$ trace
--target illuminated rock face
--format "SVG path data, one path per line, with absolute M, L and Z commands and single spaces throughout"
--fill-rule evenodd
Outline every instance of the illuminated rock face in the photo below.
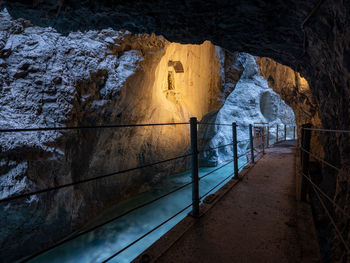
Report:
M 286 124 L 288 138 L 292 140 L 293 132 L 293 126 L 295 126 L 295 120 L 293 110 L 283 101 L 279 95 L 269 88 L 267 81 L 261 74 L 260 69 L 256 63 L 257 58 L 245 53 L 238 53 L 238 60 L 242 65 L 244 69 L 243 73 L 234 90 L 228 97 L 222 107 L 217 111 L 204 116 L 203 121 L 206 122 L 222 124 L 230 124 L 236 121 L 237 127 L 237 139 L 244 142 L 238 144 L 238 155 L 244 154 L 249 146 L 249 125 L 255 123 L 265 123 L 272 127 L 269 128 L 271 141 L 275 141 L 276 125 L 280 126 L 281 131 L 279 136 L 283 137 L 284 133 L 282 124 Z M 199 136 L 201 147 L 205 149 L 215 148 L 222 145 L 232 144 L 232 126 L 216 125 L 214 126 L 200 126 L 199 131 Z M 232 146 L 211 150 L 209 150 L 200 155 L 201 165 L 216 165 L 223 161 L 233 159 Z
M 65 33 L 79 29 L 103 28 L 110 26 L 116 29 L 125 28 L 135 32 L 153 33 L 164 35 L 168 40 L 183 43 L 201 43 L 206 40 L 232 51 L 248 52 L 261 57 L 269 57 L 300 72 L 309 82 L 312 99 L 304 97 L 303 104 L 292 108 L 295 110 L 297 123 L 306 116 L 314 123 L 326 128 L 349 129 L 350 125 L 349 110 L 350 86 L 349 82 L 350 70 L 350 49 L 349 45 L 350 33 L 349 21 L 350 17 L 350 6 L 348 1 L 316 1 L 312 0 L 294 1 L 197 1 L 193 0 L 185 1 L 173 0 L 151 1 L 62 1 L 42 0 L 38 1 L 4 0 L 0 4 L 9 7 L 11 13 L 17 17 L 33 18 L 35 24 L 54 27 Z M 350 137 L 345 134 L 323 134 L 322 143 L 325 159 L 341 168 L 345 174 L 349 171 Z M 333 171 L 324 170 L 324 186 L 332 197 L 337 192 L 335 200 L 340 200 L 339 205 L 343 207 L 350 202 L 350 181 L 341 175 L 338 184 L 327 183 L 328 178 L 337 178 Z M 346 224 L 347 218 L 339 215 L 338 221 Z M 319 109 L 319 116 L 312 120 L 316 116 L 312 105 L 316 105 L 316 113 Z M 299 106 L 306 110 L 310 108 L 311 112 L 298 111 Z M 350 240 L 350 232 L 347 230 L 347 240 Z M 346 255 L 341 251 L 338 255 Z M 346 207 L 347 214 L 350 208 Z
M 267 79 L 269 87 L 279 94 L 286 103 L 293 108 L 295 114 L 296 122 L 299 127 L 303 124 L 310 123 L 315 127 L 321 127 L 320 111 L 308 83 L 305 78 L 301 77 L 299 73 L 294 71 L 290 67 L 282 65 L 268 58 L 258 58 L 257 61 L 261 72 L 265 79 Z M 324 157 L 323 143 L 322 143 L 318 133 L 317 133 L 312 136 L 311 147 L 312 151 L 320 156 Z M 300 137 L 300 129 L 298 132 Z
M 5 10 L 0 15 L 1 38 L 0 79 L 1 83 L 0 118 L 1 128 L 69 126 L 116 124 L 188 122 L 189 118 L 195 116 L 200 120 L 203 116 L 220 108 L 235 86 L 243 70 L 239 63 L 235 65 L 235 57 L 208 42 L 198 45 L 182 45 L 168 42 L 164 38 L 153 35 L 135 35 L 125 31 L 106 30 L 72 33 L 65 37 L 53 29 L 32 26 L 29 21 L 12 19 Z M 1 134 L 0 173 L 0 198 L 102 175 L 182 155 L 189 151 L 189 124 L 179 125 L 53 132 L 37 132 Z M 8 248 L 1 251 L 1 257 L 20 257 L 42 248 L 63 237 L 82 225 L 106 207 L 145 190 L 157 184 L 168 174 L 183 171 L 188 165 L 189 159 L 183 158 L 176 161 L 162 164 L 150 168 L 117 175 L 94 182 L 41 195 L 0 206 L 1 214 L 7 216 L 0 224 L 0 247 Z M 8 239 L 21 240 L 11 248 L 7 243 Z M 50 229 L 50 235 L 32 229 Z

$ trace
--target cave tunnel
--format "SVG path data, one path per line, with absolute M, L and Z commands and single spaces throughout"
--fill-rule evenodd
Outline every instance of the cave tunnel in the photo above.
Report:
M 296 150 L 296 169 L 306 171 L 315 185 L 306 184 L 303 175 L 296 176 L 296 180 L 308 185 L 309 193 L 305 200 L 311 207 L 323 262 L 349 262 L 350 216 L 350 188 L 349 179 L 350 157 L 349 141 L 350 43 L 350 2 L 325 0 L 288 1 L 177 1 L 118 1 L 5 0 L 0 2 L 1 19 L 0 30 L 1 117 L 0 124 L 6 129 L 33 128 L 40 127 L 99 126 L 109 124 L 167 122 L 171 123 L 182 122 L 196 116 L 200 122 L 224 121 L 233 122 L 222 117 L 223 101 L 235 103 L 232 91 L 239 92 L 241 78 L 252 79 L 251 67 L 267 84 L 293 111 L 297 128 L 297 144 L 307 148 L 308 155 L 303 151 Z M 104 174 L 155 161 L 160 154 L 166 159 L 189 152 L 190 136 L 188 127 L 177 125 L 153 128 L 128 127 L 122 132 L 114 133 L 110 130 L 87 129 L 52 131 L 26 131 L 17 135 L 1 134 L 0 160 L 1 182 L 1 198 L 66 184 L 72 181 L 86 180 L 95 174 Z M 159 183 L 166 169 L 179 173 L 190 167 L 190 159 L 184 156 L 184 160 L 136 173 L 134 182 L 127 176 L 118 176 L 118 184 L 104 178 L 103 195 L 98 185 L 76 187 L 73 191 L 58 190 L 54 197 L 40 198 L 36 195 L 26 197 L 27 202 L 0 203 L 1 214 L 6 215 L 1 226 L 0 256 L 4 262 L 12 262 L 46 249 L 83 226 L 90 227 L 103 221 L 113 209 L 98 217 L 99 212 L 112 206 L 118 191 L 118 201 L 136 202 L 131 193 L 140 193 Z M 274 104 L 268 103 L 274 96 L 271 91 L 261 90 L 260 94 L 247 101 L 246 105 L 255 104 L 259 113 L 269 122 L 276 120 Z M 228 132 L 214 128 L 203 129 L 198 126 L 199 146 L 207 147 L 213 136 L 223 139 Z M 233 152 L 221 152 L 219 158 L 216 151 L 199 157 L 199 163 L 215 166 Z M 225 77 L 230 80 L 218 90 L 216 85 Z M 51 237 L 44 237 L 51 229 L 48 220 L 55 228 Z M 161 141 L 158 134 L 166 134 L 174 136 Z M 218 70 L 220 63 L 231 70 L 226 72 Z M 136 156 L 130 159 L 127 154 L 132 148 Z M 244 66 L 254 57 L 254 67 Z M 207 87 L 199 92 L 192 88 L 198 86 Z M 11 238 L 19 244 L 7 245 Z M 23 232 L 18 225 L 30 226 Z M 100 255 L 91 262 L 103 261 Z M 242 149 L 250 149 L 247 142 Z M 49 70 L 54 78 L 46 75 Z M 138 103 L 143 100 L 153 103 Z M 10 120 L 17 125 L 8 125 Z

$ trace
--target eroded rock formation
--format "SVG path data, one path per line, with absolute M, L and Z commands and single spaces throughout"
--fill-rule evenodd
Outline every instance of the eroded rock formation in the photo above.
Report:
M 14 20 L 5 10 L 0 13 L 1 47 L 0 52 L 1 110 L 0 121 L 2 128 L 68 127 L 119 124 L 188 122 L 190 117 L 195 116 L 200 120 L 205 114 L 218 110 L 234 88 L 244 68 L 235 65 L 235 57 L 208 42 L 198 45 L 182 45 L 168 42 L 164 38 L 153 35 L 136 35 L 126 31 L 105 30 L 71 33 L 65 37 L 54 29 L 38 27 L 23 19 Z M 1 163 L 0 191 L 1 198 L 82 180 L 182 155 L 189 150 L 189 125 L 180 125 L 120 128 L 4 133 L 0 134 L 1 148 Z M 130 196 L 148 189 L 170 173 L 182 172 L 188 164 L 188 158 L 179 160 L 132 172 L 110 176 L 104 179 L 26 198 L 0 205 L 2 215 L 6 215 L 1 224 L 0 237 L 1 256 L 10 260 L 32 253 L 58 240 L 84 224 L 103 209 Z M 17 244 L 9 244 L 8 240 L 20 240 Z
M 279 94 L 284 101 L 293 108 L 295 114 L 296 122 L 299 127 L 303 124 L 310 123 L 315 127 L 321 127 L 320 112 L 317 104 L 308 83 L 306 79 L 300 76 L 300 73 L 296 72 L 290 68 L 268 58 L 258 58 L 257 60 L 261 73 L 268 82 L 269 87 Z M 319 156 L 324 157 L 324 152 L 318 134 L 314 134 L 312 137 L 311 148 L 312 152 L 315 153 Z M 301 135 L 301 130 L 298 129 L 299 139 Z
M 116 29 L 126 28 L 134 32 L 143 32 L 161 34 L 171 41 L 187 43 L 201 43 L 208 40 L 231 51 L 243 51 L 263 57 L 269 57 L 297 71 L 307 80 L 315 102 L 319 110 L 322 128 L 349 129 L 350 125 L 349 113 L 350 75 L 350 29 L 349 25 L 350 5 L 348 1 L 229 1 L 178 1 L 174 0 L 150 1 L 50 1 L 38 0 L 32 1 L 12 0 L 0 2 L 8 7 L 11 13 L 17 17 L 31 18 L 35 24 L 54 27 L 65 33 L 79 29 L 103 28 L 110 26 Z M 349 170 L 350 138 L 347 134 L 323 134 L 322 139 L 325 159 L 342 169 L 340 175 L 328 169 L 322 171 L 324 186 L 340 205 L 349 213 L 350 180 L 345 176 Z M 339 214 L 337 221 L 344 225 L 344 239 L 350 240 L 349 222 L 346 217 Z M 340 260 L 346 261 L 344 250 L 338 253 Z M 328 178 L 337 178 L 335 184 L 327 182 Z
M 287 138 L 292 140 L 295 123 L 294 113 L 291 108 L 282 100 L 280 96 L 269 88 L 268 83 L 262 74 L 260 69 L 257 64 L 259 59 L 245 53 L 236 53 L 237 61 L 244 69 L 240 78 L 235 87 L 234 91 L 229 95 L 224 104 L 219 110 L 211 113 L 203 117 L 203 121 L 206 123 L 229 124 L 236 121 L 237 126 L 237 135 L 238 141 L 242 141 L 238 144 L 238 155 L 244 155 L 249 146 L 249 124 L 260 123 L 256 125 L 270 126 L 269 131 L 269 139 L 271 144 L 276 141 L 276 125 L 279 125 L 279 135 L 280 141 L 284 136 L 284 128 L 281 124 L 287 125 Z M 232 127 L 221 125 L 199 125 L 199 135 L 200 143 L 203 149 L 208 149 L 232 143 Z M 200 160 L 203 164 L 214 165 L 233 158 L 232 147 L 225 147 L 217 149 L 204 151 L 200 156 Z M 262 139 L 257 139 L 255 143 L 257 148 L 262 143 Z M 265 128 L 265 136 L 267 136 L 267 131 Z M 239 160 L 243 162 L 243 157 Z

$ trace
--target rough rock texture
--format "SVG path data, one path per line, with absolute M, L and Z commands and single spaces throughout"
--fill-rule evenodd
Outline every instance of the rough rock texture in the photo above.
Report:
M 27 20 L 13 20 L 5 10 L 0 13 L 1 51 L 0 65 L 1 106 L 0 123 L 2 128 L 70 126 L 93 125 L 119 122 L 121 108 L 115 107 L 120 104 L 122 90 L 130 76 L 141 70 L 143 63 L 155 50 L 159 51 L 167 44 L 163 38 L 145 35 L 133 35 L 128 32 L 109 30 L 72 33 L 65 37 L 50 28 L 33 27 Z M 127 168 L 123 162 L 108 162 L 104 166 L 109 151 L 128 150 L 117 142 L 112 145 L 110 136 L 119 136 L 109 130 L 89 130 L 87 131 L 0 133 L 0 157 L 1 161 L 0 194 L 1 198 L 30 191 L 42 189 Z M 1 204 L 1 214 L 6 215 L 1 222 L 0 236 L 1 258 L 13 259 L 39 249 L 71 232 L 113 201 L 123 198 L 130 192 L 142 189 L 142 181 L 139 174 L 135 174 L 135 187 L 128 183 L 130 178 L 121 177 L 117 182 L 113 177 L 97 183 L 93 183 L 35 196 L 12 202 L 8 205 Z M 136 131 L 126 131 L 120 138 Z M 137 163 L 137 155 L 130 159 Z M 104 147 L 108 141 L 110 147 Z M 19 240 L 18 244 L 10 240 Z M 142 39 L 142 46 L 138 44 Z
M 112 27 L 116 29 L 126 28 L 134 32 L 146 32 L 164 35 L 168 40 L 185 43 L 201 43 L 206 40 L 232 51 L 242 51 L 263 57 L 269 57 L 299 72 L 307 80 L 320 113 L 322 128 L 349 129 L 350 67 L 350 5 L 349 1 L 316 1 L 312 0 L 284 1 L 199 1 L 195 0 L 185 1 L 176 0 L 136 1 L 94 1 L 14 0 L 1 2 L 15 17 L 33 18 L 34 23 L 47 26 L 53 26 L 63 32 L 68 32 L 79 29 Z M 328 183 L 325 186 L 343 208 L 349 213 L 350 193 L 350 184 L 347 172 L 350 166 L 350 136 L 346 134 L 325 134 L 323 138 L 324 158 L 343 170 L 339 175 L 330 170 L 323 170 L 323 179 L 336 178 L 336 184 Z M 344 239 L 350 240 L 349 222 L 347 218 L 339 214 L 336 221 L 344 225 Z M 346 261 L 342 248 L 339 253 L 341 260 Z
M 168 42 L 164 38 L 153 35 L 136 35 L 126 31 L 116 31 L 109 29 L 98 31 L 78 32 L 63 36 L 54 29 L 33 26 L 29 21 L 21 19 L 13 20 L 6 10 L 0 13 L 0 64 L 0 95 L 0 128 L 19 128 L 89 126 L 110 124 L 187 122 L 192 115 L 201 119 L 205 114 L 218 110 L 234 88 L 244 68 L 235 65 L 235 57 L 208 42 L 198 45 L 182 45 Z M 141 127 L 134 128 L 4 133 L 0 133 L 0 198 L 78 181 L 182 155 L 189 150 L 189 125 Z M 1 257 L 10 261 L 38 250 L 65 236 L 79 227 L 109 205 L 146 190 L 158 183 L 168 174 L 183 171 L 188 163 L 185 158 L 176 161 L 133 172 L 112 176 L 105 179 L 31 197 L 0 205 L 2 217 L 0 231 Z M 171 61 L 180 61 L 184 72 L 176 72 Z
M 315 127 L 321 127 L 320 112 L 306 79 L 300 76 L 300 73 L 296 72 L 288 66 L 285 66 L 269 58 L 257 58 L 257 62 L 261 73 L 268 82 L 269 87 L 279 94 L 284 101 L 293 108 L 295 114 L 296 122 L 300 128 L 302 124 L 311 123 Z M 312 136 L 311 151 L 321 157 L 324 157 L 324 153 L 321 141 L 317 133 Z M 298 129 L 298 136 L 300 138 L 302 130 Z
M 237 53 L 236 63 L 241 65 L 244 69 L 240 78 L 233 92 L 229 95 L 224 104 L 219 110 L 204 116 L 202 121 L 206 123 L 229 124 L 233 122 L 237 122 L 237 139 L 242 142 L 238 144 L 238 155 L 244 154 L 249 146 L 249 124 L 258 123 L 265 123 L 270 126 L 269 133 L 269 137 L 270 141 L 274 141 L 276 136 L 276 125 L 280 126 L 279 137 L 284 138 L 284 132 L 282 124 L 287 124 L 287 138 L 291 139 L 293 135 L 293 128 L 295 124 L 294 114 L 291 108 L 282 100 L 280 96 L 270 89 L 268 83 L 261 73 L 256 61 L 259 59 L 245 53 Z M 233 159 L 232 146 L 225 147 L 213 150 L 209 149 L 223 145 L 232 144 L 232 127 L 221 125 L 199 125 L 199 134 L 200 146 L 206 150 L 200 156 L 200 160 L 202 164 L 215 165 L 223 161 Z M 261 143 L 261 139 L 257 139 L 255 143 Z

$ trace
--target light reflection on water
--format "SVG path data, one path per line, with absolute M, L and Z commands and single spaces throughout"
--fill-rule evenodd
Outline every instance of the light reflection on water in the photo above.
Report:
M 29 262 L 44 263 L 48 262 L 53 263 L 76 263 L 101 262 L 106 259 L 181 210 L 192 202 L 192 189 L 190 185 L 151 204 L 130 213 L 102 227 L 73 240 L 38 257 Z M 154 189 L 123 202 L 111 208 L 96 218 L 86 227 L 88 228 L 96 224 L 106 221 L 111 218 L 115 217 L 132 208 L 153 199 L 185 184 L 191 181 L 191 171 L 176 174 L 165 179 L 161 189 Z M 131 261 L 151 245 L 188 214 L 192 208 L 190 207 L 180 214 L 138 242 L 115 257 L 110 262 L 126 263 Z M 200 197 L 226 177 L 233 172 L 233 164 L 231 163 L 221 169 L 202 179 L 199 185 Z M 201 176 L 217 168 L 217 167 L 199 168 L 199 176 Z M 239 167 L 247 161 L 242 157 L 239 163 Z M 216 191 L 229 180 L 227 180 L 211 193 L 217 192 Z

